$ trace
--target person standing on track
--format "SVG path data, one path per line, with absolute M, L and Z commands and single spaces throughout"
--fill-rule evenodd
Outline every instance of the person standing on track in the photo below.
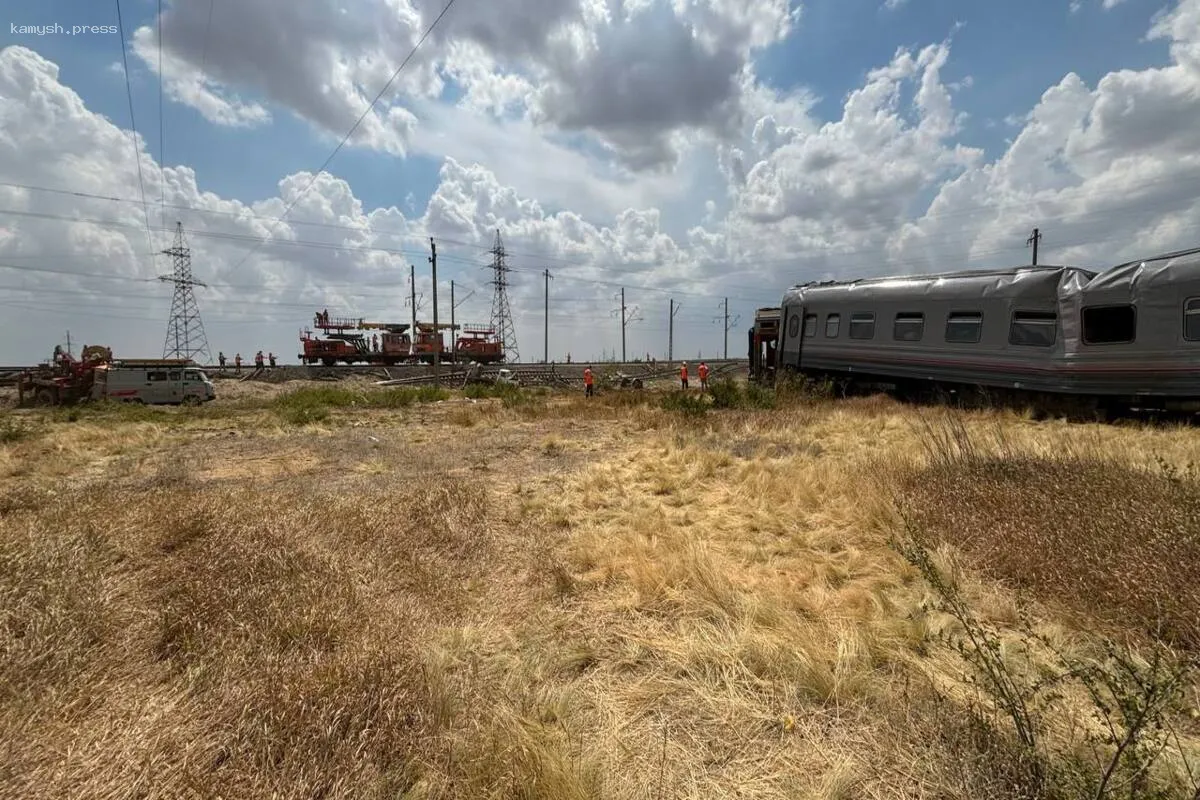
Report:
M 585 368 L 583 375 L 583 378 L 585 386 L 585 397 L 592 397 L 594 392 L 593 385 L 594 377 L 590 365 Z
M 680 370 L 680 376 L 683 391 L 688 389 L 688 365 L 686 361 L 683 361 Z
M 709 369 L 705 362 L 702 361 L 698 367 L 698 373 L 700 380 L 700 387 L 702 392 L 707 391 L 707 378 L 709 373 Z
M 240 374 L 241 370 L 242 360 L 240 353 L 236 353 L 235 356 L 235 371 Z

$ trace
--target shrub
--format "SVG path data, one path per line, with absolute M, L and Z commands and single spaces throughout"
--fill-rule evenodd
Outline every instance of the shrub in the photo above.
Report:
M 738 385 L 732 379 L 722 378 L 709 382 L 708 391 L 711 396 L 713 407 L 719 409 L 731 409 L 743 407 L 744 399 Z
M 680 392 L 664 395 L 661 402 L 661 406 L 664 410 L 692 417 L 699 417 L 704 415 L 708 408 L 708 404 L 702 396 Z
M 277 414 L 290 423 L 302 425 L 327 419 L 331 408 L 360 408 L 391 409 L 408 407 L 416 403 L 428 403 L 447 399 L 449 394 L 446 390 L 436 386 L 429 386 L 360 390 L 338 387 L 303 388 L 281 395 L 274 400 L 273 407 Z
M 27 421 L 8 416 L 0 417 L 0 444 L 12 444 L 32 437 L 37 433 L 37 429 Z

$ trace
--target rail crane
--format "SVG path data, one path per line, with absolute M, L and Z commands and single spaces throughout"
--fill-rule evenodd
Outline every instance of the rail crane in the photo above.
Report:
M 432 323 L 417 322 L 415 331 L 409 323 L 371 322 L 359 318 L 331 317 L 326 310 L 315 314 L 313 327 L 323 333 L 325 338 L 318 338 L 309 327 L 302 330 L 300 336 L 303 352 L 298 356 L 302 363 L 332 366 L 338 363 L 392 365 L 404 363 L 432 363 L 437 353 L 444 362 L 452 362 L 460 359 L 484 363 L 504 360 L 500 342 L 493 341 L 493 331 L 487 327 L 441 323 L 435 327 Z M 464 329 L 464 336 L 458 339 L 453 350 L 447 349 L 441 331 L 450 330 L 452 338 L 458 329 Z

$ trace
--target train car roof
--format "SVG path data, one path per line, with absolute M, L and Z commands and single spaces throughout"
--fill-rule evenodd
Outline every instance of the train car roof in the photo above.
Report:
M 921 283 L 926 282 L 975 280 L 1018 276 L 1020 275 L 1068 271 L 1084 274 L 1090 279 L 1099 273 L 1081 267 L 1058 265 L 1030 265 L 1010 268 L 967 270 L 937 273 L 882 276 L 844 280 L 811 281 L 793 285 L 792 290 L 820 287 L 839 287 L 872 286 L 889 283 Z
M 1063 273 L 1084 278 L 1079 287 L 1098 288 L 1106 284 L 1129 281 L 1134 274 L 1149 276 L 1200 264 L 1200 247 L 1140 258 L 1100 271 L 1075 266 L 1059 265 L 1030 265 L 996 269 L 965 270 L 937 273 L 882 276 L 847 280 L 812 281 L 793 285 L 787 293 L 820 288 L 843 289 L 913 285 L 928 285 L 941 282 L 959 285 L 966 284 L 981 288 L 1013 283 L 1009 279 L 1045 273 Z

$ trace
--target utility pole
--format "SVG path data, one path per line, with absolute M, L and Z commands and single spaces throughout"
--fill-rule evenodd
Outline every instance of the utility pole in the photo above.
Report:
M 639 307 L 635 305 L 627 311 L 625 300 L 625 292 L 623 287 L 619 294 L 620 307 L 613 310 L 613 315 L 620 314 L 621 326 L 622 356 L 621 363 L 625 363 L 626 359 L 626 327 L 629 322 L 640 320 L 639 311 Z
M 435 386 L 440 386 L 440 360 L 443 343 L 441 331 L 438 322 L 438 318 L 436 258 L 436 243 L 431 236 L 431 255 L 428 259 L 432 266 L 433 300 L 433 326 L 437 341 L 437 345 L 434 351 L 434 372 Z
M 670 302 L 669 325 L 668 360 L 668 364 L 673 361 L 673 320 L 680 307 L 674 304 L 673 298 Z
M 548 352 L 548 333 L 549 313 L 548 309 L 549 283 L 551 276 L 548 269 L 544 269 L 545 289 L 545 304 L 544 314 L 545 318 L 544 325 L 544 363 L 549 363 Z
M 713 323 L 723 322 L 724 328 L 724 359 L 728 361 L 728 334 L 731 327 L 737 324 L 740 319 L 740 315 L 735 316 L 732 322 L 730 321 L 728 307 L 728 297 L 723 300 L 723 315 L 715 317 Z
M 625 300 L 624 289 L 622 286 L 621 293 L 621 314 L 622 356 L 621 363 L 625 363 L 626 359 L 626 331 Z
M 415 265 L 410 264 L 411 303 L 412 313 L 411 340 L 415 343 L 417 331 L 416 330 L 416 300 L 415 277 Z M 413 347 L 410 346 L 410 356 L 414 351 Z
M 728 299 L 727 296 L 724 300 L 724 360 L 728 360 L 728 342 L 729 322 Z
M 1042 236 L 1038 228 L 1034 228 L 1032 235 L 1027 240 L 1027 246 L 1032 245 L 1032 265 L 1037 267 L 1038 261 L 1038 245 Z

